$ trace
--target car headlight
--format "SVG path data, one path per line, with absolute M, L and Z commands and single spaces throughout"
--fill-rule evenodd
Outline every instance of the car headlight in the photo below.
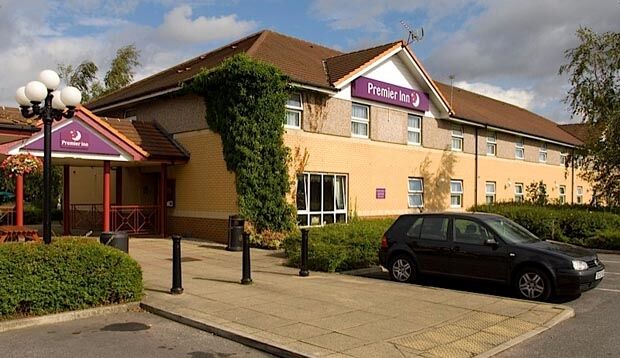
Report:
M 584 261 L 578 260 L 573 260 L 572 263 L 574 270 L 580 271 L 589 269 L 588 268 L 588 264 Z

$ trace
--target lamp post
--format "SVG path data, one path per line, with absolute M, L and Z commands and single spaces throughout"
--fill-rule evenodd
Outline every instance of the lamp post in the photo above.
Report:
M 44 125 L 44 145 L 43 178 L 44 186 L 43 191 L 44 195 L 43 202 L 43 239 L 46 244 L 51 244 L 51 131 L 51 127 L 54 120 L 58 121 L 63 118 L 69 118 L 73 117 L 75 108 L 81 101 L 81 93 L 77 88 L 69 86 L 60 91 L 56 89 L 60 83 L 60 79 L 57 73 L 51 70 L 44 70 L 39 75 L 38 81 L 31 81 L 28 84 L 17 89 L 15 98 L 20 106 L 22 116 L 28 118 L 39 116 Z

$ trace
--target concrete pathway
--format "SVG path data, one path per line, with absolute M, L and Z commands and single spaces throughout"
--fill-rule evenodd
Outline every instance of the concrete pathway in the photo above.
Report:
M 223 245 L 192 241 L 182 241 L 183 295 L 170 295 L 172 243 L 170 239 L 131 239 L 130 253 L 143 266 L 146 294 L 142 307 L 153 312 L 279 355 L 298 356 L 355 357 L 459 357 L 490 356 L 524 340 L 574 315 L 573 310 L 566 306 L 536 303 L 499 297 L 340 275 L 312 272 L 309 277 L 298 277 L 298 269 L 283 266 L 285 260 L 280 252 L 252 249 L 252 285 L 241 285 L 241 252 L 226 252 Z

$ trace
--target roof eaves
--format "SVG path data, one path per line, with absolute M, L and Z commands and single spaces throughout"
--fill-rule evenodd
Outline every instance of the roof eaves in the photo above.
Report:
M 174 137 L 162 127 L 157 121 L 153 122 L 158 131 L 170 141 L 183 155 L 185 159 L 189 159 L 190 155 L 189 151 L 180 143 L 174 139 Z

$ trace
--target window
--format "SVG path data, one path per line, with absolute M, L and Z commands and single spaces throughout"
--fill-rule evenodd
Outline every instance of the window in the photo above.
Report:
M 460 243 L 479 245 L 483 245 L 485 243 L 486 239 L 491 237 L 487 231 L 485 227 L 474 221 L 466 219 L 458 219 L 458 218 L 454 220 L 454 241 Z
M 559 203 L 561 204 L 565 204 L 566 202 L 566 188 L 564 185 L 560 185 L 559 188 Z
M 455 151 L 462 151 L 463 149 L 463 127 L 459 125 L 452 125 L 452 150 Z
M 411 208 L 418 208 L 424 206 L 423 191 L 423 178 L 408 178 L 408 206 Z
M 514 201 L 518 203 L 520 203 L 524 202 L 524 184 L 522 183 L 515 183 L 515 194 Z
M 421 239 L 446 241 L 448 238 L 447 234 L 448 230 L 449 218 L 430 216 L 424 217 L 421 230 L 420 237 Z
M 539 162 L 543 162 L 543 163 L 547 161 L 547 144 L 545 143 L 541 143 L 541 145 L 539 149 Z
M 345 175 L 310 173 L 303 173 L 297 177 L 296 203 L 298 214 L 298 222 L 300 226 L 313 225 L 320 225 L 338 222 L 347 222 L 347 181 Z
M 494 182 L 486 182 L 486 203 L 489 204 L 493 204 L 496 200 L 496 183 Z
M 286 114 L 284 122 L 285 127 L 299 129 L 301 128 L 301 121 L 303 109 L 301 98 L 301 95 L 298 93 L 290 93 L 286 103 Z
M 451 203 L 451 207 L 454 208 L 458 208 L 462 207 L 463 189 L 463 184 L 462 180 L 451 180 L 450 185 Z
M 568 152 L 567 151 L 563 149 L 560 154 L 560 164 L 563 166 L 565 166 L 567 162 L 568 154 Z
M 362 105 L 353 103 L 352 108 L 352 121 L 351 126 L 352 136 L 359 137 L 368 138 L 369 116 L 369 107 Z
M 422 117 L 420 116 L 409 114 L 408 117 L 408 144 L 419 145 L 421 144 L 421 133 Z
M 576 189 L 576 196 L 577 204 L 583 204 L 583 187 L 581 186 L 577 186 Z
M 518 137 L 520 138 L 517 138 L 515 146 L 515 158 L 518 159 L 524 159 L 524 142 L 522 137 Z
M 491 156 L 495 156 L 496 155 L 497 143 L 496 133 L 494 132 L 488 132 L 487 135 L 487 141 L 486 139 L 487 145 L 487 155 Z

